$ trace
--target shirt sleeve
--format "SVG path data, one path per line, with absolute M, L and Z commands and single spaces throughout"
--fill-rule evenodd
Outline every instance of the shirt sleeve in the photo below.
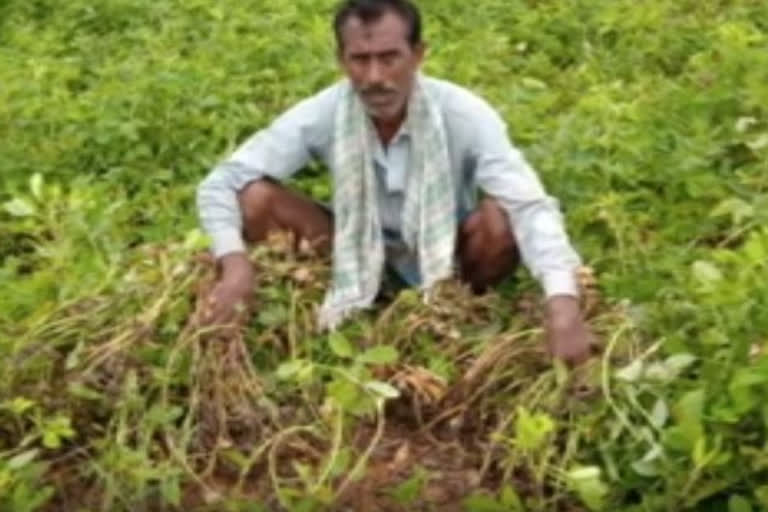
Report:
M 474 109 L 472 126 L 475 134 L 473 148 L 476 165 L 476 179 L 481 190 L 499 201 L 507 213 L 515 235 L 522 260 L 531 273 L 541 284 L 546 296 L 563 295 L 579 296 L 576 271 L 581 262 L 580 257 L 570 244 L 564 225 L 558 202 L 547 194 L 537 175 L 519 150 L 514 147 L 508 137 L 506 124 L 490 106 L 483 104 L 482 108 Z
M 245 251 L 245 245 L 242 234 L 242 215 L 237 196 L 238 192 L 251 182 L 268 176 L 280 181 L 289 178 L 308 163 L 310 159 L 328 143 L 333 123 L 334 95 L 329 89 L 299 103 L 281 115 L 268 126 L 254 134 L 226 159 L 217 165 L 199 185 L 197 191 L 197 207 L 202 226 L 212 240 L 212 251 L 217 258 L 229 253 Z

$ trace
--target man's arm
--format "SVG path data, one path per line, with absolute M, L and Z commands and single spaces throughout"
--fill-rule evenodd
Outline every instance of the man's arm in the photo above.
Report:
M 546 326 L 551 349 L 556 356 L 577 363 L 588 355 L 591 334 L 582 320 L 578 296 L 579 292 L 576 271 L 582 261 L 569 242 L 557 201 L 546 193 L 537 175 L 521 153 L 510 143 L 505 123 L 489 106 L 484 105 L 472 114 L 478 117 L 471 122 L 475 135 L 473 149 L 477 167 L 477 183 L 484 192 L 497 199 L 508 214 L 518 245 L 522 260 L 531 273 L 541 284 L 546 297 Z
M 241 145 L 230 157 L 215 167 L 199 186 L 197 192 L 197 203 L 200 220 L 206 232 L 211 236 L 214 256 L 218 258 L 232 252 L 244 252 L 245 248 L 242 235 L 242 214 L 237 197 L 238 192 L 251 182 L 268 176 L 280 181 L 290 178 L 298 170 L 306 165 L 314 153 L 325 144 L 332 125 L 333 91 L 327 90 L 298 104 L 281 115 L 268 127 L 258 132 Z
M 271 125 L 252 136 L 227 159 L 215 167 L 199 186 L 197 192 L 197 202 L 200 221 L 212 240 L 212 251 L 221 270 L 220 280 L 210 295 L 203 320 L 210 323 L 226 323 L 234 318 L 237 304 L 245 301 L 252 288 L 252 271 L 246 255 L 243 237 L 242 213 L 237 194 L 251 182 L 268 176 L 278 180 L 285 180 L 308 163 L 311 157 L 326 145 L 333 121 L 334 98 L 333 89 L 328 89 L 315 96 L 301 102 L 278 117 Z

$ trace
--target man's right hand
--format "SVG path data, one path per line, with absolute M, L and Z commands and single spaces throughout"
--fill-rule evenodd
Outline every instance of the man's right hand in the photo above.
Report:
M 247 307 L 250 295 L 253 289 L 253 269 L 245 253 L 232 253 L 221 257 L 219 263 L 221 271 L 219 280 L 206 298 L 202 308 L 200 321 L 204 325 L 232 325 Z

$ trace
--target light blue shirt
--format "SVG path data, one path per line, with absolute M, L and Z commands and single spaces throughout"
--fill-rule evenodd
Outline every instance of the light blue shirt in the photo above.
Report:
M 460 220 L 474 209 L 478 189 L 498 200 L 509 216 L 523 262 L 542 286 L 547 297 L 560 294 L 579 295 L 575 272 L 581 260 L 569 242 L 557 201 L 547 195 L 537 175 L 520 152 L 510 142 L 504 121 L 488 103 L 470 91 L 447 81 L 424 76 L 427 89 L 442 112 Z M 242 218 L 236 193 L 252 181 L 268 176 L 278 180 L 285 180 L 314 159 L 324 162 L 333 173 L 333 146 L 335 111 L 339 102 L 340 84 L 336 84 L 294 106 L 247 140 L 228 158 L 215 167 L 198 188 L 198 208 L 202 224 L 212 239 L 214 256 L 220 257 L 226 254 L 246 250 L 242 235 Z M 374 165 L 379 181 L 380 216 L 387 240 L 387 260 L 408 283 L 415 285 L 419 283 L 418 266 L 415 256 L 400 240 L 401 213 L 404 205 L 404 191 L 411 150 L 411 138 L 404 125 L 385 148 L 379 141 L 374 150 Z

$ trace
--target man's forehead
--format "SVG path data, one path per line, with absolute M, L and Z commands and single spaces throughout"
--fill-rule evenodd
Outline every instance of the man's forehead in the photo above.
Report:
M 387 12 L 380 17 L 367 23 L 357 17 L 352 17 L 347 20 L 341 32 L 346 50 L 351 51 L 377 51 L 385 48 L 398 47 L 407 43 L 407 26 L 405 21 L 395 13 Z

